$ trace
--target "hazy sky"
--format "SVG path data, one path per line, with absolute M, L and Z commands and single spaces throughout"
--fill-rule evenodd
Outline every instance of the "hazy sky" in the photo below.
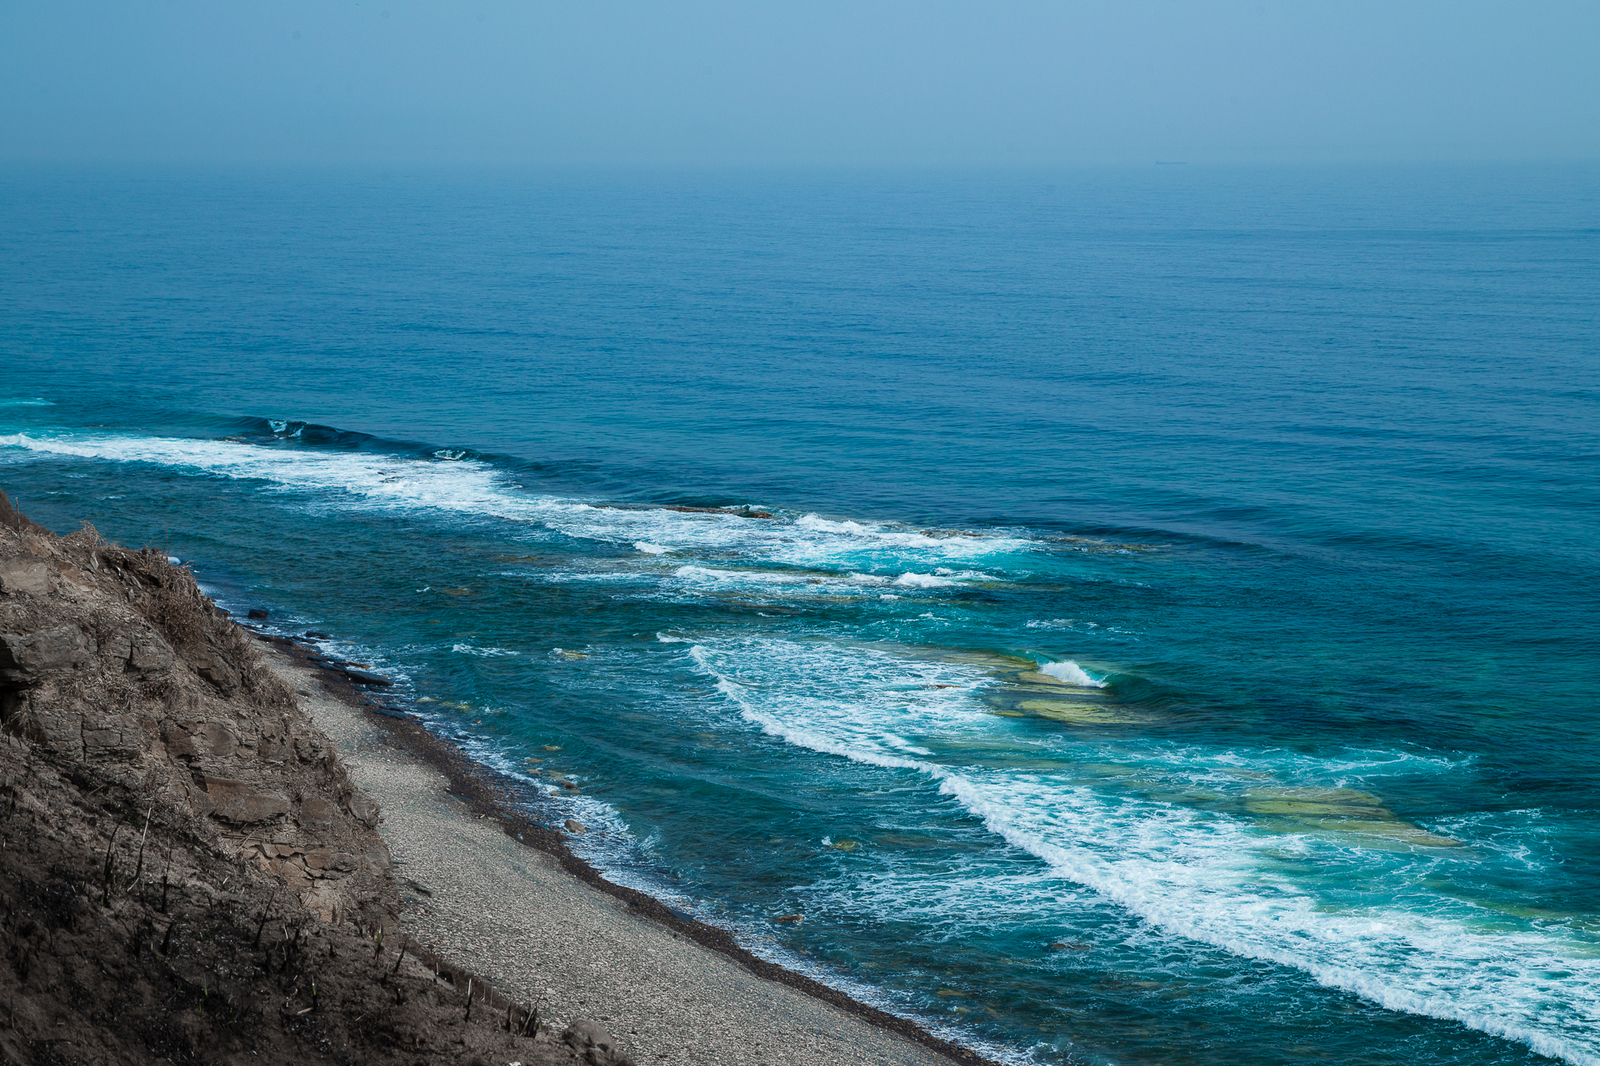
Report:
M 1600 3 L 1292 3 L 1280 2 L 968 3 L 932 2 L 676 3 L 306 0 L 13 0 L 0 6 L 0 159 L 169 162 L 747 164 L 1084 164 L 1130 162 L 1531 160 L 1600 158 Z

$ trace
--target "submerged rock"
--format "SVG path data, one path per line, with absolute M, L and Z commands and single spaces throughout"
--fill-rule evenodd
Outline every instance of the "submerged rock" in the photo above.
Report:
M 1093 702 L 1071 702 L 1059 700 L 1024 700 L 1017 705 L 1020 709 L 1045 718 L 1075 724 L 1112 724 L 1138 721 L 1138 717 L 1116 708 Z
M 1313 828 L 1325 832 L 1358 834 L 1367 837 L 1379 837 L 1399 844 L 1432 847 L 1459 847 L 1461 842 L 1435 834 L 1403 820 L 1385 807 L 1380 797 L 1370 792 L 1345 788 L 1306 788 L 1284 787 L 1255 789 L 1245 797 L 1244 808 L 1251 813 L 1281 819 L 1281 828 L 1297 829 Z

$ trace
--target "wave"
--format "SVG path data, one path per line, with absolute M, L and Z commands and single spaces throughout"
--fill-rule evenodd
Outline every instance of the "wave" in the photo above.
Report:
M 1391 839 L 1312 828 L 1266 829 L 1247 814 L 1185 805 L 1155 794 L 1225 787 L 1244 797 L 1267 781 L 1341 781 L 1365 765 L 1377 773 L 1429 767 L 1401 752 L 1352 753 L 1328 759 L 1271 750 L 1201 752 L 1142 741 L 1135 756 L 1097 740 L 1093 746 L 1061 741 L 1056 772 L 1041 767 L 1037 745 L 1030 747 L 1027 770 L 972 763 L 971 750 L 1005 751 L 1007 724 L 986 714 L 974 693 L 989 676 L 977 667 L 901 659 L 873 649 L 763 637 L 692 643 L 687 655 L 746 721 L 787 744 L 866 765 L 925 777 L 933 791 L 954 799 L 993 834 L 1042 861 L 1056 876 L 1095 891 L 1164 933 L 1299 970 L 1326 986 L 1351 992 L 1392 1010 L 1451 1020 L 1584 1066 L 1600 1064 L 1600 949 L 1592 933 L 1567 922 L 1530 922 L 1508 929 L 1506 916 L 1432 889 L 1428 870 L 1461 861 L 1459 850 L 1415 848 L 1402 832 Z M 1080 779 L 1085 767 L 1119 763 L 1127 768 L 1104 780 Z M 1337 888 L 1321 877 L 1338 868 Z
M 1093 676 L 1072 660 L 1047 663 L 1040 666 L 1039 672 L 1070 684 L 1082 687 L 1099 688 L 1107 687 L 1107 681 Z
M 1091 888 L 1164 931 L 1248 957 L 1297 968 L 1325 986 L 1355 993 L 1388 1009 L 1449 1020 L 1528 1045 L 1540 1053 L 1587 1066 L 1600 1063 L 1600 1048 L 1593 1036 L 1600 1024 L 1600 960 L 1561 951 L 1569 942 L 1561 934 L 1532 929 L 1518 933 L 1492 933 L 1479 928 L 1486 916 L 1468 913 L 1445 917 L 1394 908 L 1356 908 L 1342 913 L 1292 881 L 1271 874 L 1262 840 L 1244 827 L 1165 807 L 1118 815 L 1088 789 L 1038 789 L 1018 782 L 941 774 L 939 791 L 956 799 L 999 837 L 1035 856 L 1072 881 Z M 1278 841 L 1277 847 L 1307 846 L 1307 841 Z M 1449 910 L 1449 900 L 1429 901 Z
M 481 647 L 463 643 L 454 643 L 451 649 L 454 653 L 471 655 L 482 658 L 490 658 L 516 656 L 522 653 L 508 649 L 496 647 Z
M 747 582 L 784 585 L 803 584 L 806 580 L 805 576 L 797 574 L 711 568 L 694 565 L 684 565 L 673 571 L 673 576 L 680 579 L 705 583 L 742 583 Z
M 374 449 L 374 437 L 300 422 L 261 420 L 264 441 L 79 433 L 20 433 L 0 436 L 0 449 L 56 457 L 158 465 L 196 475 L 260 482 L 264 490 L 309 494 L 321 506 L 472 515 L 535 525 L 559 535 L 655 555 L 741 556 L 781 566 L 865 573 L 884 571 L 922 574 L 953 562 L 988 558 L 1002 562 L 1010 556 L 1040 550 L 1040 542 L 1017 535 L 914 530 L 893 524 L 824 519 L 812 513 L 788 518 L 765 513 L 664 507 L 622 507 L 534 492 L 519 486 L 503 469 L 470 453 L 419 450 L 409 455 Z
M 950 587 L 960 583 L 950 578 L 931 574 L 907 572 L 894 579 L 893 584 L 904 587 L 927 588 Z

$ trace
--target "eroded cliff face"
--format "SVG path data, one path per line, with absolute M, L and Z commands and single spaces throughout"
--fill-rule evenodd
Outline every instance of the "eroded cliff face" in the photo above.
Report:
M 153 550 L 134 551 L 105 544 L 89 526 L 63 539 L 18 523 L 0 526 L 0 727 L 32 742 L 59 762 L 92 767 L 98 775 L 192 815 L 198 828 L 228 850 L 283 878 L 304 904 L 326 921 L 380 928 L 393 925 L 396 909 L 389 854 L 378 832 L 377 806 L 352 785 L 331 743 L 298 709 L 293 692 L 263 663 L 248 637 L 199 590 L 192 574 Z
M 17 514 L 0 492 L 0 1061 L 41 1066 L 79 1063 L 182 1064 L 296 1062 L 308 1066 L 520 1062 L 530 1066 L 629 1065 L 598 1026 L 576 1024 L 558 1038 L 541 1031 L 533 1004 L 507 1002 L 482 981 L 402 936 L 377 806 L 353 787 L 330 741 L 299 711 L 293 691 L 264 665 L 249 638 L 199 591 L 192 575 L 157 553 L 109 546 L 89 527 L 60 539 Z

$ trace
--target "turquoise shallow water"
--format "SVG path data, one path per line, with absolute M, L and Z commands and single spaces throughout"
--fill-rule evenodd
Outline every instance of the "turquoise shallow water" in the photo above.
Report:
M 735 930 L 753 947 L 1014 1061 L 1199 1064 L 1600 1062 L 1600 746 L 1596 726 L 1600 529 L 1600 232 L 1595 170 L 1160 170 L 1041 175 L 572 174 L 512 177 L 11 173 L 0 180 L 0 482 L 35 518 L 63 530 L 88 517 L 109 537 L 179 554 L 227 604 L 271 607 L 275 626 L 335 632 L 334 647 L 392 673 L 415 712 L 538 790 L 563 773 L 583 788 L 558 800 L 598 830 L 581 843 L 611 873 Z

